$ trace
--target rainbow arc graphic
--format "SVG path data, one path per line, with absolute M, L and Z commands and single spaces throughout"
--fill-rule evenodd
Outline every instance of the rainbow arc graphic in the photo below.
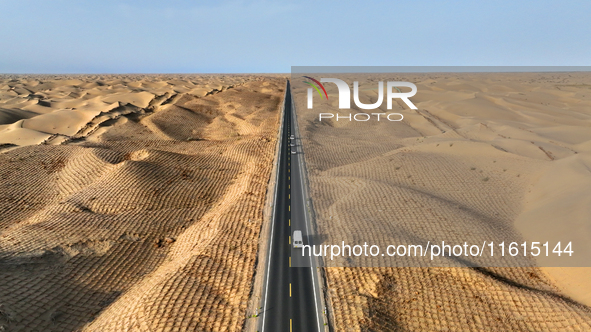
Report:
M 319 88 L 320 87 L 324 93 L 325 96 L 328 101 L 328 96 L 326 91 L 322 83 L 315 79 L 311 77 L 306 76 L 302 76 L 305 78 L 310 80 L 316 84 L 310 83 L 312 82 L 305 81 L 303 82 L 313 87 L 319 94 L 322 98 L 322 94 Z

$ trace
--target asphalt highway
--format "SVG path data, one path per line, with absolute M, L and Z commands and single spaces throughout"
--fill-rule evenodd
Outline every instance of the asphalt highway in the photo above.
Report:
M 285 105 L 279 162 L 277 186 L 269 247 L 269 257 L 265 268 L 266 274 L 265 288 L 263 292 L 263 304 L 260 332 L 300 331 L 305 332 L 324 331 L 324 321 L 320 306 L 320 296 L 318 280 L 315 264 L 310 258 L 301 256 L 301 249 L 293 249 L 293 230 L 301 230 L 304 244 L 310 244 L 309 231 L 310 227 L 306 212 L 306 196 L 302 178 L 301 162 L 302 152 L 297 127 L 293 126 L 295 121 L 291 98 L 290 87 L 288 82 L 285 100 Z M 295 139 L 290 139 L 291 135 L 295 135 Z

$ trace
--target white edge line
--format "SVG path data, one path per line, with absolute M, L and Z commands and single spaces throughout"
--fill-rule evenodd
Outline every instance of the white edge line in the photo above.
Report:
M 306 224 L 306 230 L 308 239 L 308 243 L 310 243 L 309 239 L 310 235 L 308 228 L 307 208 L 306 204 L 304 188 L 304 180 L 302 170 L 302 163 L 300 157 L 298 156 L 300 179 L 301 185 L 302 197 L 304 205 L 304 213 Z M 318 331 L 321 332 L 321 328 L 319 315 L 318 311 L 318 302 L 316 294 L 316 287 L 315 280 L 314 265 L 312 261 L 312 255 L 309 256 L 310 259 L 312 280 L 313 282 L 313 291 L 314 295 L 315 305 L 318 327 Z M 295 105 L 294 101 L 293 94 L 291 99 L 292 105 L 292 111 L 295 115 Z M 298 128 L 298 135 L 301 144 L 301 137 L 299 131 L 299 125 Z M 300 144 L 300 151 L 303 151 L 303 146 L 304 145 Z M 294 122 L 294 128 L 295 126 L 295 120 Z M 291 90 L 291 84 L 290 87 Z
M 281 144 L 283 140 L 283 119 L 285 110 L 286 100 L 284 96 L 283 108 L 281 114 L 281 123 L 280 127 L 279 144 L 279 150 L 276 177 L 274 197 L 273 196 L 274 201 L 272 215 L 271 236 L 269 244 L 268 262 L 265 291 L 265 298 L 263 308 L 263 317 L 261 331 L 262 332 L 264 331 L 267 299 L 269 278 L 271 259 L 273 239 L 275 219 L 276 213 L 276 201 L 279 182 L 280 165 L 281 159 L 281 154 L 283 153 Z M 286 89 L 286 95 L 287 93 L 287 87 Z

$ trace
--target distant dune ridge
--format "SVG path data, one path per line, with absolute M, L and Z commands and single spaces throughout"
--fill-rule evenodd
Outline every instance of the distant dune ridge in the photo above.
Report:
M 154 331 L 175 330 L 240 331 L 244 323 L 247 303 L 251 291 L 266 193 L 275 151 L 280 108 L 286 80 L 278 76 L 244 75 L 169 75 L 17 76 L 0 76 L 0 142 L 3 148 L 0 160 L 0 331 Z
M 447 236 L 459 241 L 481 238 L 496 241 L 574 241 L 578 255 L 589 264 L 591 244 L 591 75 L 587 73 L 443 73 L 439 74 L 361 75 L 326 76 L 360 81 L 361 101 L 367 104 L 377 101 L 377 81 L 407 81 L 417 84 L 418 92 L 411 100 L 419 109 L 413 111 L 400 101 L 389 111 L 384 103 L 378 112 L 397 112 L 405 115 L 402 122 L 375 121 L 355 122 L 334 119 L 318 121 L 319 112 L 362 113 L 361 109 L 339 110 L 336 86 L 327 82 L 328 99 L 314 98 L 314 110 L 307 109 L 305 94 L 310 87 L 294 79 L 294 94 L 319 234 L 325 244 L 376 242 L 383 244 L 396 240 L 401 230 L 420 238 Z M 392 267 L 368 268 L 326 267 L 327 298 L 335 331 L 591 331 L 591 265 L 578 268 L 462 268 L 444 267 L 432 268 Z M 539 259 L 540 266 L 554 266 L 551 261 Z

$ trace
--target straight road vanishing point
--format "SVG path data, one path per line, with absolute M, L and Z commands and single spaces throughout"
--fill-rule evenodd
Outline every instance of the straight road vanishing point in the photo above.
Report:
M 290 86 L 288 82 L 285 98 L 285 108 L 283 116 L 283 130 L 281 137 L 278 176 L 269 247 L 269 253 L 263 301 L 263 308 L 260 331 L 303 331 L 307 332 L 318 331 L 324 331 L 323 317 L 320 313 L 318 281 L 313 262 L 300 262 L 303 257 L 292 257 L 292 235 L 295 230 L 301 230 L 305 245 L 308 241 L 308 228 L 304 205 L 304 194 L 300 166 L 301 148 L 297 143 L 297 131 L 291 123 L 295 123 L 291 99 Z M 290 147 L 290 138 L 293 134 L 296 139 L 296 147 Z M 299 254 L 299 249 L 293 251 Z M 297 152 L 292 154 L 292 149 Z

